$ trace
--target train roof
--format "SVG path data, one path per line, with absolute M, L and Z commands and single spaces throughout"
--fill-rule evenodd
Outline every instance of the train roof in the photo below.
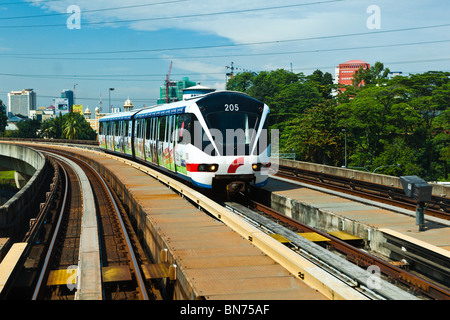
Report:
M 105 116 L 98 120 L 101 122 L 107 121 L 126 120 L 130 120 L 132 116 L 141 110 L 141 109 L 137 110 L 134 110 L 132 111 L 115 113 Z
M 180 101 L 179 101 L 167 104 L 163 104 L 143 109 L 138 112 L 135 116 L 136 119 L 151 117 L 157 116 L 172 115 L 177 114 L 184 113 L 186 108 L 186 107 L 191 103 L 184 100 Z
M 104 117 L 98 121 L 111 121 L 137 119 L 159 116 L 180 114 L 186 112 L 186 108 L 200 100 L 205 98 L 209 96 L 219 96 L 231 94 L 236 94 L 244 96 L 251 97 L 244 93 L 240 92 L 223 90 L 224 91 L 217 91 L 194 97 L 184 100 L 171 103 L 158 105 L 136 110 L 131 111 L 112 114 Z

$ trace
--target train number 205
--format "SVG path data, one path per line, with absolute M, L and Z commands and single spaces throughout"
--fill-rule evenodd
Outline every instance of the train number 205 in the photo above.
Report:
M 238 111 L 239 109 L 239 108 L 238 104 L 225 104 L 224 107 L 225 107 L 225 111 Z

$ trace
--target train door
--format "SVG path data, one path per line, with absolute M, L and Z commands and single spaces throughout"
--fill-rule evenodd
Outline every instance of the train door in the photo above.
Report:
M 176 171 L 183 174 L 187 175 L 186 160 L 186 153 L 187 149 L 186 148 L 187 144 L 191 143 L 190 127 L 191 125 L 191 114 L 181 114 L 176 118 L 177 126 L 174 136 L 175 142 L 174 154 Z
M 113 140 L 114 147 L 114 151 L 119 152 L 120 152 L 120 122 L 118 121 L 114 121 L 114 136 Z
M 145 129 L 144 127 L 145 137 L 144 147 L 145 159 L 147 161 L 151 161 L 151 123 L 152 119 L 150 118 L 146 118 L 144 123 Z
M 175 171 L 174 152 L 175 140 L 174 136 L 176 135 L 176 115 L 172 115 L 168 117 L 169 119 L 169 125 L 167 131 L 167 137 L 168 157 L 168 169 Z
M 118 121 L 118 132 L 117 136 L 118 142 L 118 152 L 123 153 L 124 151 L 124 121 Z
M 160 166 L 165 166 L 164 151 L 164 144 L 166 132 L 166 118 L 167 117 L 163 116 L 159 118 L 159 126 L 157 144 L 158 162 Z
M 104 133 L 105 127 L 105 123 L 103 122 L 99 122 L 99 132 L 98 139 L 100 148 L 104 148 L 106 147 L 105 142 L 105 131 Z
M 111 132 L 112 122 L 106 122 L 107 126 L 106 127 L 106 147 L 109 151 L 110 150 L 112 149 L 111 136 Z
M 114 145 L 113 141 L 114 133 L 114 123 L 112 120 L 110 123 L 109 121 L 108 134 L 108 144 L 109 150 L 115 151 L 114 150 Z
M 145 160 L 145 144 L 144 146 L 145 140 L 145 119 L 140 119 L 140 130 L 139 134 L 140 142 L 140 151 L 143 159 Z
M 136 126 L 135 143 L 135 147 L 136 157 L 141 158 L 139 159 L 144 159 L 143 146 L 142 129 L 143 131 L 143 123 L 145 119 L 138 119 L 136 122 Z
M 125 153 L 129 155 L 132 155 L 132 151 L 131 144 L 132 140 L 131 136 L 132 132 L 132 121 L 126 121 L 125 134 L 126 138 L 125 145 Z
M 156 164 L 158 164 L 157 148 L 158 128 L 158 118 L 154 117 L 152 118 L 151 119 L 152 126 L 151 135 L 151 142 L 150 144 L 151 148 L 152 162 Z

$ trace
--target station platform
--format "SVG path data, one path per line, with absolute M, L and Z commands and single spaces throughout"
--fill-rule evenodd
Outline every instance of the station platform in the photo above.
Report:
M 402 209 L 396 209 L 392 207 L 352 196 L 342 194 L 324 189 L 277 177 L 272 175 L 264 189 L 269 195 L 271 208 L 279 211 L 296 220 L 326 232 L 341 231 L 359 238 L 365 241 L 366 248 L 378 253 L 395 261 L 421 259 L 433 259 L 444 272 L 450 268 L 450 222 L 425 215 L 425 227 L 423 231 L 419 231 L 419 227 L 416 223 L 415 212 Z

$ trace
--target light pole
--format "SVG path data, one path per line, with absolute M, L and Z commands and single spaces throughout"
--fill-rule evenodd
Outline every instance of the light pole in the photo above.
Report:
M 344 158 L 345 163 L 344 168 L 347 168 L 347 136 L 346 129 L 342 129 L 342 132 L 344 132 L 345 142 L 345 157 L 344 155 L 345 159 Z
M 113 89 L 115 88 L 109 88 L 109 106 L 112 114 L 111 98 L 111 91 L 115 90 Z
M 79 84 L 75 83 L 74 85 L 73 98 L 73 104 L 75 104 L 76 94 L 76 86 Z

